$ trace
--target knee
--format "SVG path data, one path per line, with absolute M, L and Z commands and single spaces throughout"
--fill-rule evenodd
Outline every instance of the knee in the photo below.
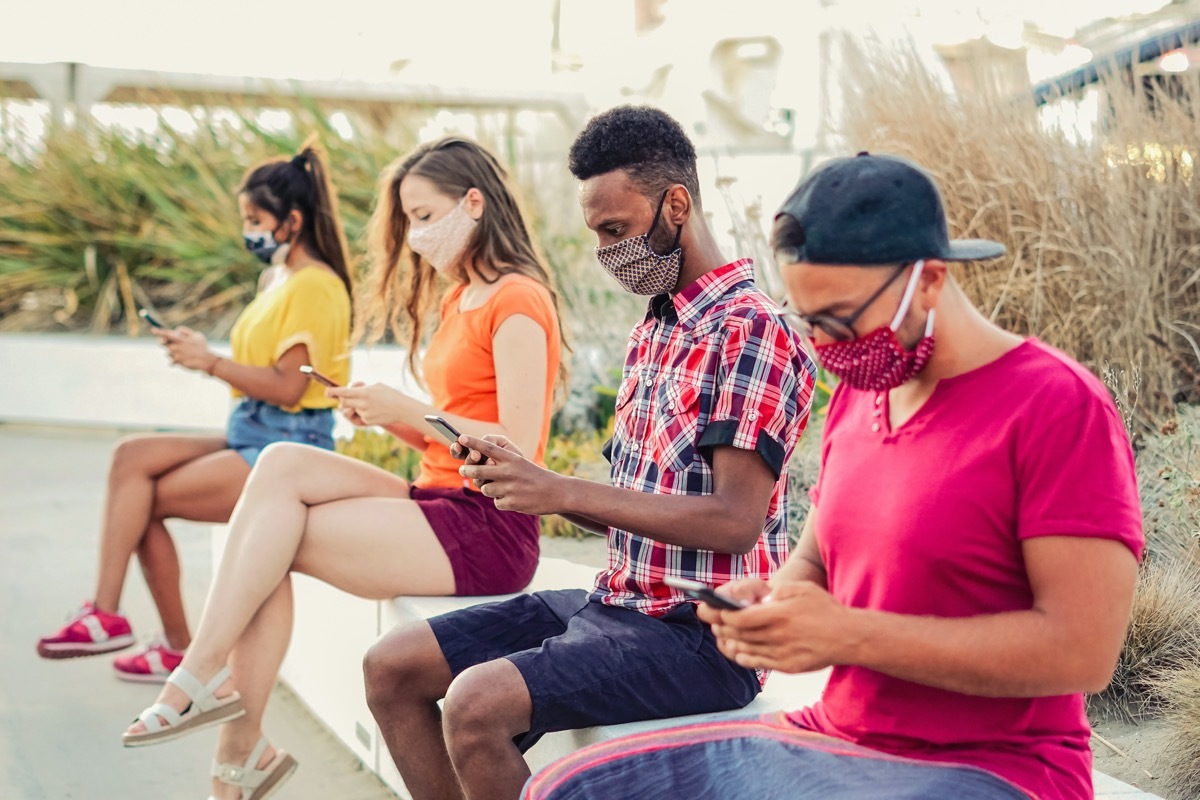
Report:
M 429 653 L 429 639 L 434 639 L 427 623 L 423 622 L 395 629 L 369 648 L 363 658 L 364 684 L 368 706 L 376 716 L 396 705 L 414 701 L 435 701 L 442 695 L 431 686 L 428 664 L 434 654 Z M 441 650 L 437 648 L 436 657 L 441 659 Z
M 122 437 L 114 446 L 110 463 L 110 477 L 116 479 L 131 475 L 145 472 L 146 454 L 149 438 L 143 435 Z
M 528 730 L 530 703 L 528 692 L 523 679 L 513 664 L 505 659 L 498 659 L 465 670 L 451 684 L 447 692 L 443 709 L 443 723 L 447 746 L 452 752 L 471 746 L 472 742 L 497 736 L 509 738 Z
M 252 479 L 262 480 L 264 476 L 275 475 L 289 475 L 304 467 L 307 457 L 311 455 L 313 448 L 293 442 L 274 442 L 265 447 L 255 462 Z

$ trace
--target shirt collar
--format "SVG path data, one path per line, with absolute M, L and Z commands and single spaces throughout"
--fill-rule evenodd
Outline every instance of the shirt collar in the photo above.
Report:
M 664 319 L 671 311 L 678 319 L 680 325 L 688 329 L 692 328 L 716 302 L 726 294 L 730 288 L 740 283 L 754 280 L 753 259 L 743 258 L 724 265 L 705 274 L 685 287 L 673 296 L 665 294 L 655 296 L 650 301 L 648 318 Z

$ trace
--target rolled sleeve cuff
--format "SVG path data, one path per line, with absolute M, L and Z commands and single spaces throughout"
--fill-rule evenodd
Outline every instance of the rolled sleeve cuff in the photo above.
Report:
M 728 419 L 711 423 L 707 425 L 698 443 L 698 447 L 706 459 L 711 462 L 711 452 L 713 448 L 721 446 L 737 446 L 739 424 L 737 419 Z M 782 473 L 785 461 L 786 450 L 783 444 L 767 433 L 765 429 L 759 429 L 753 450 L 761 456 L 777 479 Z

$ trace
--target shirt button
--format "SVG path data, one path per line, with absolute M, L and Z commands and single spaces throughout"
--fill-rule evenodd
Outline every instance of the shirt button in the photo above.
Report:
M 872 432 L 877 432 L 879 431 L 881 426 L 878 422 L 875 422 L 871 427 Z
M 875 401 L 875 405 L 877 405 L 878 406 L 882 404 L 883 400 L 883 395 L 881 394 L 876 396 Z
M 758 418 L 758 416 L 757 412 L 753 411 L 749 412 L 748 417 L 750 420 L 754 420 Z
M 881 411 L 880 409 L 876 409 L 873 413 L 873 417 L 881 417 Z

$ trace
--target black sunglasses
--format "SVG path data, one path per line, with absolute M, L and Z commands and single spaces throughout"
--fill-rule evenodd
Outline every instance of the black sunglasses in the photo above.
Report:
M 859 336 L 852 326 L 858 319 L 910 265 L 910 261 L 899 265 L 884 284 L 879 287 L 873 294 L 850 315 L 843 317 L 825 313 L 820 313 L 808 315 L 786 310 L 786 301 L 784 305 L 786 316 L 799 322 L 803 333 L 811 339 L 818 328 L 835 341 L 853 341 Z

